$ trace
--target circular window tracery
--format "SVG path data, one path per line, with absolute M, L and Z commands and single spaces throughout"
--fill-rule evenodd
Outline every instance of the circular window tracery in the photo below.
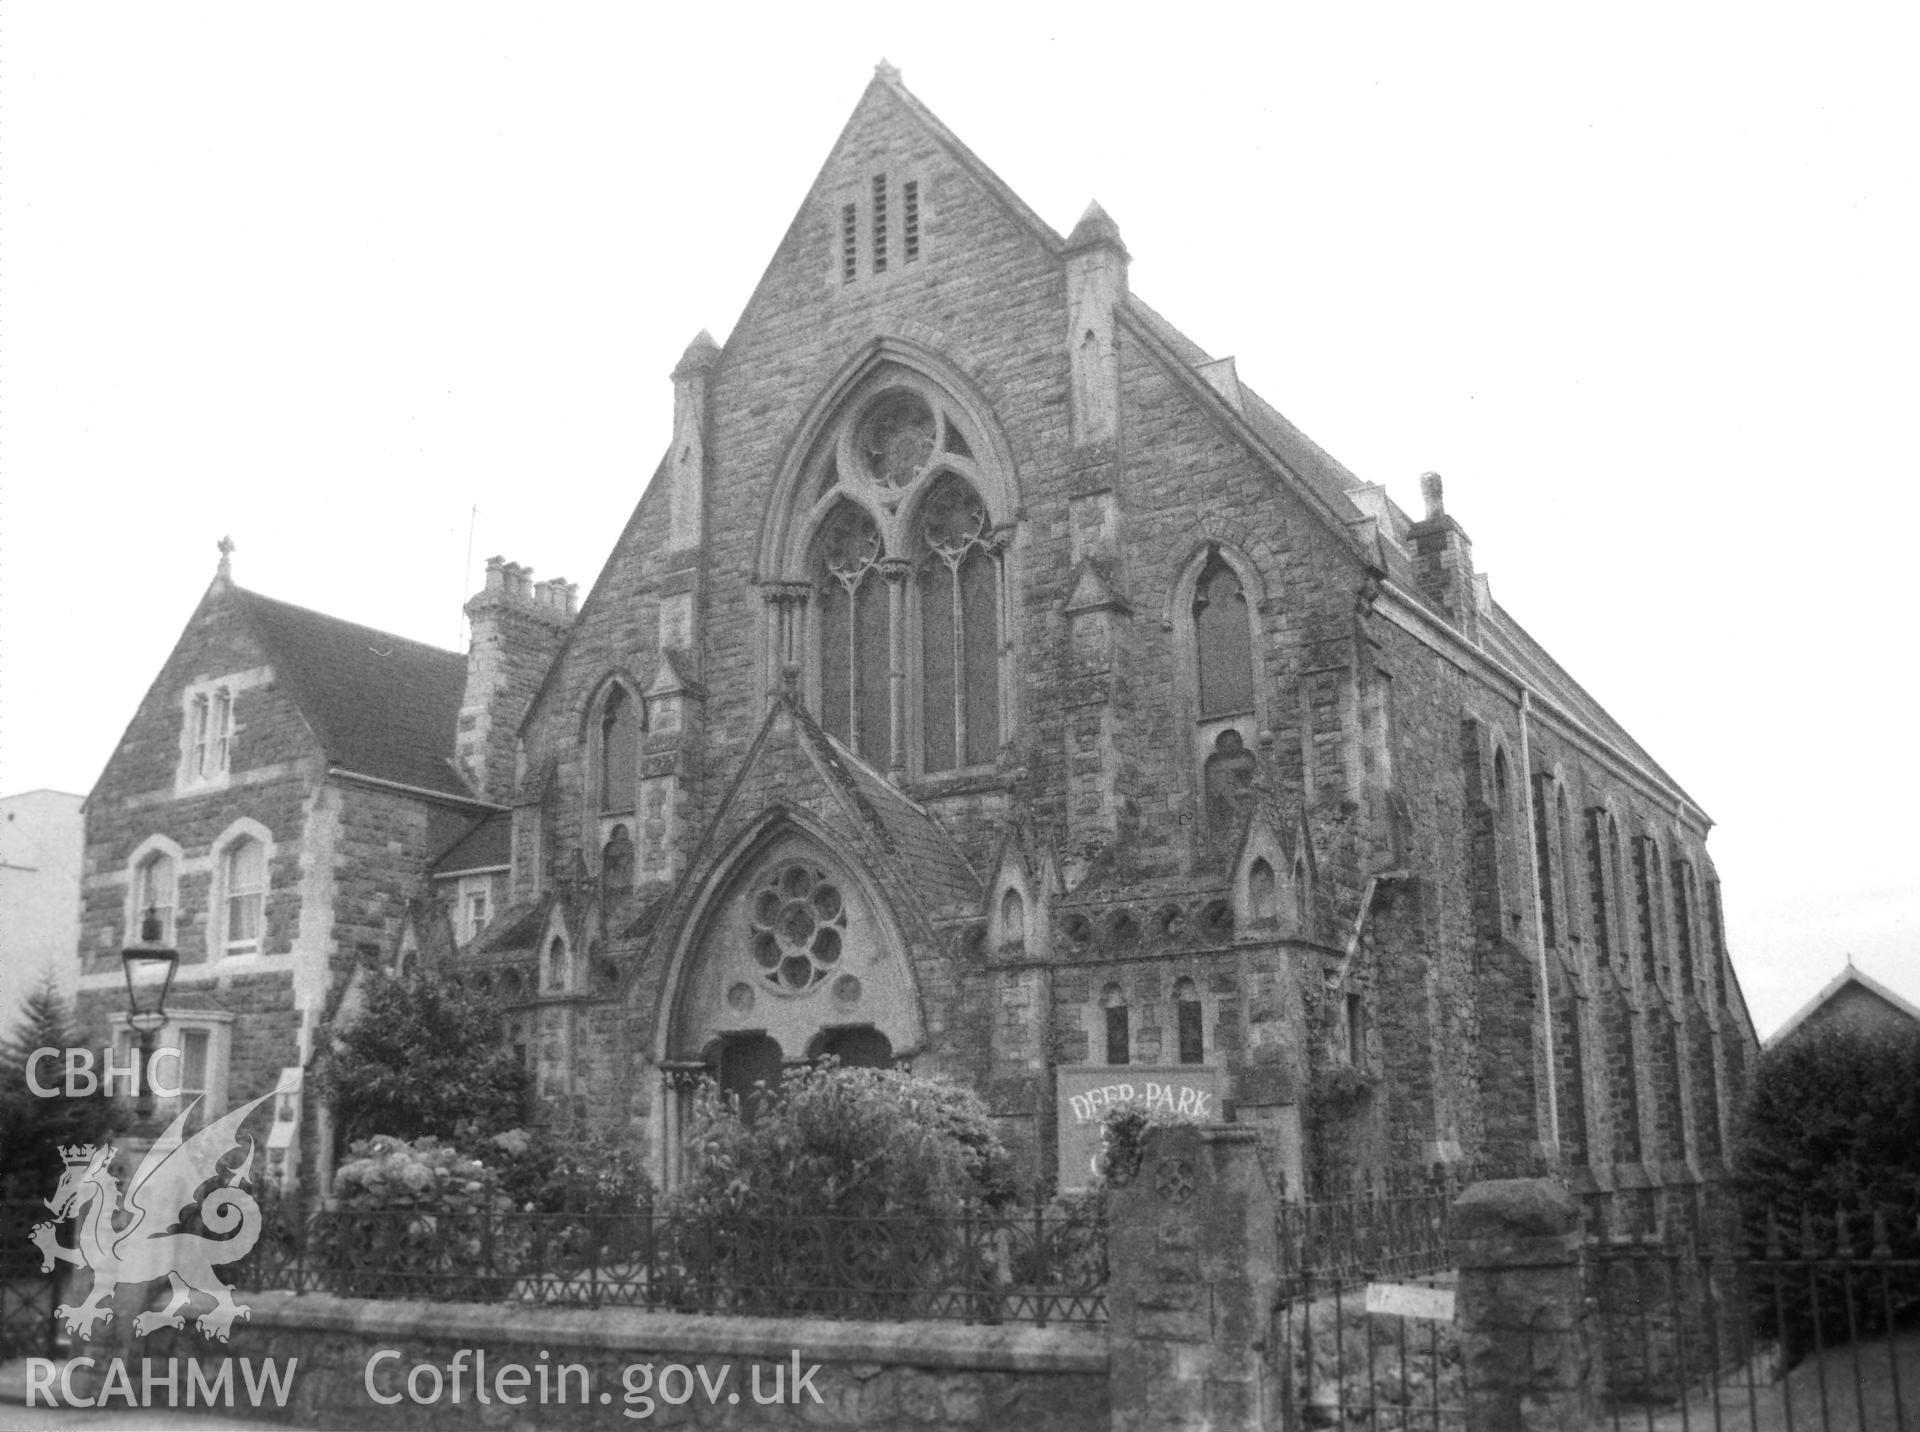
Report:
M 861 422 L 857 439 L 859 452 L 874 480 L 893 488 L 905 488 L 917 477 L 936 447 L 937 420 L 932 408 L 919 394 L 906 391 L 892 391 L 877 399 Z
M 782 993 L 795 994 L 808 990 L 832 973 L 840 961 L 847 922 L 844 898 L 821 868 L 798 861 L 781 864 L 768 873 L 747 902 L 752 960 L 764 980 Z

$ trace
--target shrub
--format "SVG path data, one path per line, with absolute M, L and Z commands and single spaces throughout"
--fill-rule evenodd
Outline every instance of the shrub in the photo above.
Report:
M 652 1203 L 655 1192 L 640 1155 L 631 1148 L 596 1131 L 559 1135 L 547 1130 L 516 1128 L 492 1136 L 476 1147 L 477 1156 L 498 1174 L 501 1190 L 521 1212 L 551 1214 L 630 1215 Z
M 383 1135 L 356 1142 L 334 1179 L 337 1205 L 314 1232 L 321 1241 L 334 1291 L 348 1295 L 488 1299 L 509 1294 L 527 1242 L 523 1227 L 502 1220 L 513 1204 L 501 1191 L 499 1174 L 431 1136 L 414 1141 Z
M 501 1046 L 497 1014 L 482 997 L 438 978 L 400 980 L 381 974 L 373 976 L 360 1017 L 339 1035 L 339 1047 L 324 1080 L 345 1141 L 381 1134 L 406 1139 L 430 1136 L 446 1139 L 467 1130 L 480 1139 L 520 1124 L 530 1090 L 529 1075 L 511 1051 Z
M 1012 1185 L 1010 1161 L 978 1096 L 952 1084 L 897 1072 L 829 1067 L 795 1070 L 749 1122 L 737 1101 L 708 1086 L 698 1100 L 687 1143 L 687 1173 L 669 1225 L 665 1288 L 677 1277 L 704 1287 L 728 1287 L 738 1311 L 779 1314 L 807 1312 L 882 1317 L 911 1315 L 921 1300 L 956 1286 L 984 1285 L 981 1245 L 968 1237 L 967 1203 L 1007 1197 Z
M 869 1216 L 889 1213 L 952 1214 L 970 1200 L 1005 1199 L 1012 1190 L 1011 1162 L 978 1095 L 955 1084 L 891 1071 L 826 1067 L 793 1070 L 750 1122 L 737 1102 L 708 1085 L 699 1097 L 686 1144 L 687 1174 L 677 1206 L 687 1212 Z
M 1872 1242 L 1874 1214 L 1879 1214 L 1895 1258 L 1920 1257 L 1920 1030 L 1874 1031 L 1834 1028 L 1810 1033 L 1761 1054 L 1733 1154 L 1743 1198 L 1750 1252 L 1763 1256 L 1776 1237 L 1786 1257 L 1833 1257 L 1844 1215 L 1852 1253 L 1865 1254 Z M 1833 1342 L 1833 1330 L 1853 1326 L 1865 1332 L 1920 1306 L 1920 1288 L 1910 1274 L 1897 1271 L 1884 1297 L 1876 1277 L 1828 1269 L 1813 1276 L 1814 1297 L 1796 1296 L 1782 1329 L 1791 1356 L 1809 1345 L 1815 1311 Z M 1769 1294 L 1755 1315 L 1770 1328 L 1775 1317 Z

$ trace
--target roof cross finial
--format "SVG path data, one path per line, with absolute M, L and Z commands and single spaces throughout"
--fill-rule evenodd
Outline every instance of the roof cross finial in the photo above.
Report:
M 236 545 L 230 536 L 224 536 L 216 543 L 220 556 L 217 575 L 223 578 L 231 578 L 231 554 L 234 550 Z

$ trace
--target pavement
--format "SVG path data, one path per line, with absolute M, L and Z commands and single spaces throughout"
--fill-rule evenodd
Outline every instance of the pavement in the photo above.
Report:
M 27 1407 L 29 1360 L 17 1359 L 0 1363 L 0 1432 L 66 1432 L 70 1429 L 116 1429 L 120 1432 L 288 1432 L 293 1424 L 245 1417 L 215 1415 L 199 1409 L 127 1408 L 116 1398 L 112 1408 L 48 1407 L 37 1395 L 35 1407 Z M 54 1386 L 59 1387 L 59 1371 L 55 1371 Z

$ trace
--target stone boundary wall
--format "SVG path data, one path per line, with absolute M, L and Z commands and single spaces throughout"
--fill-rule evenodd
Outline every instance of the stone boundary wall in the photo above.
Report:
M 1057 1432 L 1108 1432 L 1108 1339 L 1103 1331 L 932 1323 L 896 1324 L 693 1316 L 614 1309 L 511 1308 L 264 1293 L 251 1296 L 251 1319 L 236 1323 L 231 1344 L 210 1344 L 192 1331 L 151 1335 L 130 1357 L 195 1359 L 206 1377 L 217 1377 L 223 1360 L 299 1359 L 285 1414 L 302 1425 L 326 1428 L 592 1428 L 723 1425 L 730 1428 L 912 1428 L 932 1432 L 1031 1427 Z M 482 1352 L 491 1402 L 474 1400 L 475 1370 Z M 460 1402 L 452 1399 L 449 1367 L 464 1348 Z M 563 1364 L 586 1368 L 587 1399 L 580 1398 L 580 1374 L 556 1375 Z M 509 1364 L 528 1370 L 525 1383 L 499 1379 Z M 499 1400 L 501 1390 L 527 1399 L 517 1407 Z M 549 1391 L 541 1402 L 539 1374 L 545 1368 Z M 650 1380 L 633 1370 L 650 1364 Z

